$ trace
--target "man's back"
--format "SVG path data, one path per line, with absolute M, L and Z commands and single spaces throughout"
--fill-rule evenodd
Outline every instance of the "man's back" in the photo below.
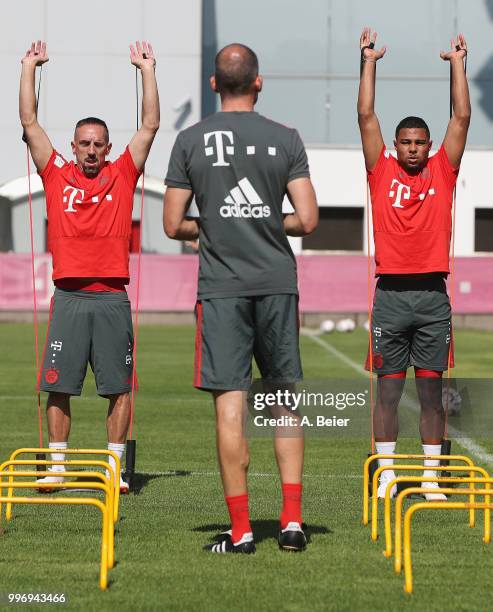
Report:
M 297 293 L 296 265 L 283 225 L 282 205 L 288 182 L 294 179 L 309 176 L 308 164 L 304 147 L 297 132 L 265 118 L 255 112 L 219 112 L 182 132 L 178 137 L 171 156 L 166 182 L 167 186 L 187 188 L 193 190 L 200 213 L 200 258 L 199 297 L 203 298 L 284 293 Z
M 244 397 L 251 384 L 253 356 L 264 381 L 291 384 L 302 378 L 299 344 L 299 319 L 295 260 L 286 236 L 304 236 L 315 230 L 318 219 L 316 198 L 309 176 L 306 154 L 297 132 L 270 121 L 252 111 L 263 87 L 256 54 L 244 44 L 232 43 L 216 54 L 214 75 L 210 79 L 211 88 L 221 96 L 221 111 L 178 135 L 170 160 L 163 211 L 163 226 L 168 237 L 178 240 L 200 240 L 199 288 L 196 315 L 194 386 L 213 393 L 216 414 L 217 450 L 226 503 L 231 520 L 231 531 L 222 542 L 206 547 L 213 553 L 254 553 L 255 545 L 249 517 L 247 483 L 248 445 L 244 435 Z M 301 498 L 302 494 L 303 438 L 275 440 L 275 450 L 282 483 L 283 505 L 280 520 L 279 546 L 287 550 L 303 550 L 307 543 L 302 527 Z M 194 195 L 200 211 L 200 221 L 185 216 Z M 287 191 L 295 212 L 282 216 L 282 201 Z

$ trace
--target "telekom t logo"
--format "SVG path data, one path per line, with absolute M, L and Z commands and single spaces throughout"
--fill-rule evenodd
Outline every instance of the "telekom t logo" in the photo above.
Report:
M 230 155 L 234 155 L 233 134 L 231 131 L 216 131 L 204 134 L 205 154 L 207 156 L 212 156 L 214 153 L 214 146 L 207 146 L 212 137 L 214 138 L 217 157 L 217 161 L 211 165 L 216 166 L 229 166 L 230 164 L 226 162 L 224 157 L 225 153 Z M 223 135 L 226 140 L 226 146 L 224 146 Z
M 401 204 L 401 199 L 409 200 L 411 191 L 410 187 L 406 185 L 401 183 L 397 180 L 393 179 L 390 187 L 389 196 L 391 198 L 395 196 L 396 199 L 392 205 L 392 207 L 401 208 L 405 208 Z M 394 189 L 394 185 L 397 185 L 397 190 Z
M 68 203 L 68 205 L 64 212 L 77 212 L 73 205 L 74 204 L 82 203 L 84 196 L 84 190 L 80 189 L 70 186 L 66 186 L 63 192 L 64 194 L 68 191 L 70 195 L 64 195 L 63 199 L 63 203 Z M 79 194 L 81 199 L 76 199 Z

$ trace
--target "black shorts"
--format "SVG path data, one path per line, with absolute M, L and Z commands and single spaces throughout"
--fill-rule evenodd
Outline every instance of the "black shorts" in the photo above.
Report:
M 130 303 L 126 292 L 99 292 L 73 291 L 56 288 L 52 299 L 47 337 L 39 379 L 39 387 L 41 391 L 80 395 L 89 362 L 95 375 L 98 394 L 104 396 L 129 392 L 132 386 L 133 334 Z
M 273 295 L 206 299 L 198 301 L 196 307 L 197 327 L 196 334 L 194 387 L 206 390 L 248 390 L 251 384 L 252 372 L 252 356 L 255 359 L 264 381 L 291 383 L 303 379 L 299 349 L 299 329 L 298 296 L 293 294 Z
M 405 371 L 410 365 L 427 370 L 444 371 L 448 369 L 449 352 L 452 348 L 451 309 L 444 278 L 439 274 L 418 276 L 383 276 L 378 279 L 374 299 L 371 323 L 372 333 L 373 370 L 378 374 L 389 374 Z M 369 368 L 369 358 L 365 367 Z

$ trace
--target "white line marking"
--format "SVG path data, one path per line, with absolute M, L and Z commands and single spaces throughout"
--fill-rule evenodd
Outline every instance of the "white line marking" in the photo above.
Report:
M 147 476 L 203 476 L 220 477 L 220 471 L 199 471 L 177 470 L 170 470 L 168 471 L 151 471 L 145 472 L 137 471 L 137 474 Z M 324 478 L 343 479 L 347 478 L 352 479 L 362 479 L 362 475 L 356 474 L 303 474 L 303 478 Z M 280 477 L 278 473 L 272 473 L 254 472 L 247 475 L 250 477 L 271 477 L 275 478 Z
M 369 378 L 369 373 L 364 368 L 348 357 L 343 353 L 317 336 L 311 334 L 307 334 L 302 327 L 301 331 L 303 335 L 309 338 L 314 342 L 320 346 L 325 350 L 333 355 L 350 367 L 358 373 L 361 374 L 367 378 Z
M 493 455 L 489 453 L 479 444 L 470 438 L 465 436 L 462 432 L 449 424 L 448 429 L 450 435 L 454 437 L 458 444 L 477 457 L 481 461 L 493 466 Z M 369 378 L 369 374 L 365 369 L 350 358 L 327 342 L 309 332 L 307 333 L 302 327 L 301 332 L 304 336 L 309 338 L 329 353 L 341 360 L 355 371 Z M 419 413 L 420 409 L 419 404 L 404 393 L 402 399 L 403 404 L 408 408 L 414 412 Z
M 138 402 L 159 402 L 164 404 L 175 403 L 185 403 L 189 402 L 206 404 L 208 403 L 212 404 L 212 399 L 207 398 L 204 394 L 204 399 L 197 397 L 186 398 L 169 396 L 164 397 L 155 396 L 139 397 Z M 30 400 L 37 401 L 35 395 L 6 395 L 0 394 L 0 400 L 10 401 L 15 400 L 20 400 L 25 401 Z M 72 396 L 75 401 L 89 401 L 102 400 L 106 399 L 96 395 L 90 396 Z
M 195 476 L 220 477 L 220 471 L 197 471 L 184 469 L 182 470 L 152 471 L 143 471 L 137 470 L 136 474 L 144 476 L 178 476 L 176 477 Z M 328 473 L 329 474 L 303 474 L 303 478 L 336 479 L 357 479 L 361 480 L 363 476 L 359 474 L 343 474 L 345 475 Z M 259 477 L 278 478 L 280 474 L 276 473 L 252 472 L 247 474 L 250 477 Z M 80 471 L 93 471 L 81 469 Z

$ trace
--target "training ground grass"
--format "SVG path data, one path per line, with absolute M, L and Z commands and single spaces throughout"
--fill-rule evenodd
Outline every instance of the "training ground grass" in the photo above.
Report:
M 110 587 L 105 593 L 98 590 L 99 550 L 99 516 L 94 509 L 22 506 L 15 509 L 15 519 L 0 536 L 0 592 L 65 592 L 69 609 L 100 610 L 397 610 L 483 610 L 489 607 L 493 549 L 481 543 L 480 519 L 475 530 L 468 529 L 466 512 L 436 512 L 416 517 L 413 538 L 415 595 L 403 594 L 403 578 L 394 574 L 390 562 L 382 556 L 383 542 L 371 543 L 368 528 L 361 525 L 361 469 L 370 443 L 364 438 L 307 438 L 304 496 L 304 518 L 309 526 L 310 544 L 305 554 L 280 553 L 276 541 L 280 503 L 280 491 L 270 439 L 251 439 L 250 500 L 258 553 L 254 556 L 214 556 L 201 550 L 219 530 L 227 528 L 227 518 L 216 461 L 213 409 L 208 395 L 192 389 L 193 335 L 192 327 L 142 327 L 139 332 L 138 369 L 141 389 L 136 402 L 138 493 L 122 499 L 121 518 L 116 530 L 116 568 L 110 572 Z M 34 383 L 33 331 L 30 325 L 1 325 L 2 348 L 0 386 L 0 459 L 4 460 L 17 447 L 38 445 Z M 71 447 L 105 447 L 106 401 L 96 397 L 92 374 L 88 375 L 82 398 L 74 398 Z M 490 377 L 493 358 L 493 334 L 461 331 L 456 334 L 457 377 Z M 302 337 L 302 351 L 306 378 L 362 376 L 308 337 Z M 322 339 L 359 364 L 364 359 L 367 334 L 360 330 L 352 334 L 325 335 Z M 420 451 L 417 437 L 399 441 L 399 451 Z M 492 438 L 477 440 L 489 453 L 493 452 Z M 453 452 L 464 450 L 454 441 Z

